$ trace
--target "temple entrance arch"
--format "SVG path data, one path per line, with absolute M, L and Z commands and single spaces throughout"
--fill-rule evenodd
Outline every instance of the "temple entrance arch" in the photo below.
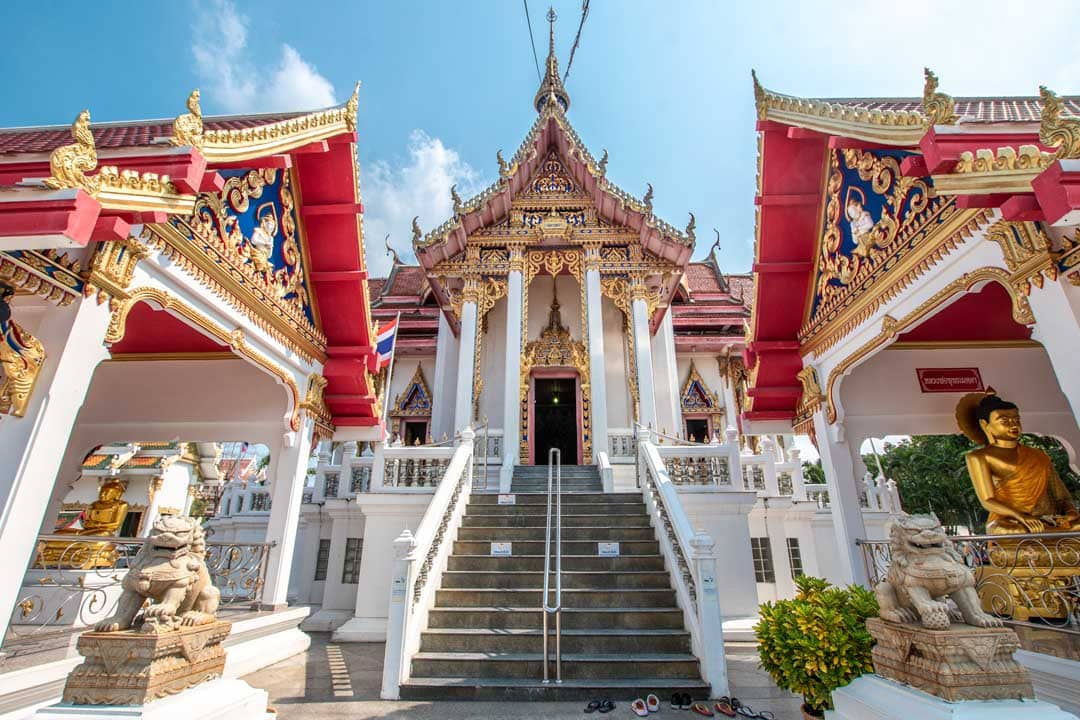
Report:
M 538 369 L 532 373 L 531 388 L 533 416 L 532 451 L 533 464 L 540 465 L 548 464 L 550 448 L 560 449 L 562 464 L 578 464 L 582 463 L 580 438 L 581 432 L 579 374 L 572 369 Z

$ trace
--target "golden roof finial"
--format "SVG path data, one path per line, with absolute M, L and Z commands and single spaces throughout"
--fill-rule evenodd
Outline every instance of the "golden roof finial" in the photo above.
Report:
M 355 132 L 357 128 L 358 96 L 359 90 L 361 86 L 361 81 L 357 80 L 355 84 L 353 93 L 347 101 L 345 105 L 345 122 L 349 132 Z
M 418 221 L 418 216 L 414 216 L 412 223 L 412 229 L 413 239 L 414 245 L 418 244 L 422 238 L 423 234 Z
M 1042 108 L 1040 124 L 1040 142 L 1049 147 L 1057 148 L 1056 157 L 1061 158 L 1080 158 L 1080 117 L 1061 117 L 1064 106 L 1063 102 L 1055 93 L 1044 86 L 1040 86 L 1040 94 L 1042 101 Z
M 549 51 L 546 63 L 545 75 L 534 98 L 534 106 L 538 113 L 543 111 L 548 105 L 548 101 L 553 98 L 556 102 L 555 107 L 560 107 L 564 112 L 568 110 L 570 103 L 570 98 L 564 87 L 559 75 L 558 61 L 555 53 L 554 30 L 554 23 L 557 18 L 555 11 L 549 7 L 547 18 L 549 22 Z
M 755 107 L 758 121 L 766 119 L 767 109 L 767 94 L 765 90 L 758 80 L 755 69 L 752 69 L 751 72 L 753 84 L 755 101 Z
M 196 87 L 185 102 L 189 112 L 176 117 L 173 124 L 173 131 L 172 144 L 179 146 L 191 146 L 202 149 L 204 128 L 200 102 L 200 91 Z
M 685 233 L 692 243 L 696 238 L 695 230 L 696 226 L 696 219 L 693 213 L 690 211 L 688 225 L 686 226 Z
M 96 145 L 90 127 L 90 112 L 85 108 L 77 116 L 71 127 L 71 133 L 75 143 L 61 146 L 52 151 L 50 158 L 51 177 L 44 181 L 47 186 L 54 189 L 80 188 L 92 195 L 96 194 L 99 188 L 99 177 L 89 177 L 85 174 L 97 167 Z
M 606 173 L 606 169 L 608 161 L 608 152 L 605 147 L 603 150 L 602 156 L 598 164 L 597 169 L 600 176 L 604 176 Z
M 955 125 L 959 117 L 955 113 L 955 103 L 951 96 L 937 91 L 939 83 L 937 76 L 928 68 L 924 68 L 924 75 L 925 81 L 923 95 L 923 112 L 927 117 L 928 125 Z
M 457 215 L 462 213 L 463 209 L 463 201 L 456 188 L 456 184 L 453 184 L 450 189 L 451 197 L 453 205 L 453 212 Z
M 393 265 L 399 265 L 403 264 L 397 252 L 395 251 L 390 242 L 390 233 L 387 233 L 384 239 L 384 243 L 386 248 L 387 254 L 391 255 Z
M 499 167 L 499 172 L 500 178 L 507 178 L 511 174 L 509 166 L 503 157 L 500 148 L 497 152 L 497 160 Z

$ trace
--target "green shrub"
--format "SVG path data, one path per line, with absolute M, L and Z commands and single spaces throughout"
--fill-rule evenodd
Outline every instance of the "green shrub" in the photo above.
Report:
M 763 603 L 759 609 L 760 619 L 754 629 L 758 638 L 761 667 L 769 673 L 779 687 L 801 695 L 809 708 L 819 714 L 831 707 L 831 692 L 865 673 L 873 671 L 871 652 L 873 640 L 865 627 L 865 619 L 878 616 L 878 605 L 872 592 L 858 585 L 843 588 L 831 586 L 826 580 L 800 575 L 795 581 L 799 591 L 795 599 Z

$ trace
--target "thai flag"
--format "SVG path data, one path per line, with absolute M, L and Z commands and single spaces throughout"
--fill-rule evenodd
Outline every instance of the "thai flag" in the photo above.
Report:
M 380 369 L 389 365 L 392 357 L 398 326 L 398 318 L 388 323 L 379 330 L 376 339 L 376 347 L 378 355 L 378 368 Z

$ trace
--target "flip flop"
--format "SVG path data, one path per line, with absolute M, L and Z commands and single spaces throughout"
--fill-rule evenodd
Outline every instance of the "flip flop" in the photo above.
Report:
M 695 702 L 691 707 L 692 711 L 697 714 L 708 717 L 712 717 L 716 714 L 705 704 L 700 702 Z
M 654 694 L 648 694 L 645 699 L 646 706 L 649 713 L 654 713 L 659 711 L 660 707 L 660 702 L 658 697 Z
M 605 699 L 600 702 L 598 710 L 599 713 L 604 714 L 611 712 L 615 709 L 615 703 L 609 699 Z
M 775 720 L 775 716 L 771 712 L 767 711 L 755 712 L 749 706 L 741 705 L 738 709 L 738 714 L 751 720 Z
M 649 711 L 644 700 L 640 698 L 633 700 L 631 707 L 632 711 L 639 717 L 648 717 Z
M 601 702 L 595 700 L 589 702 L 583 712 L 589 714 L 596 712 L 601 707 Z
M 721 698 L 714 706 L 715 710 L 719 713 L 728 717 L 736 717 L 736 711 L 727 698 Z

